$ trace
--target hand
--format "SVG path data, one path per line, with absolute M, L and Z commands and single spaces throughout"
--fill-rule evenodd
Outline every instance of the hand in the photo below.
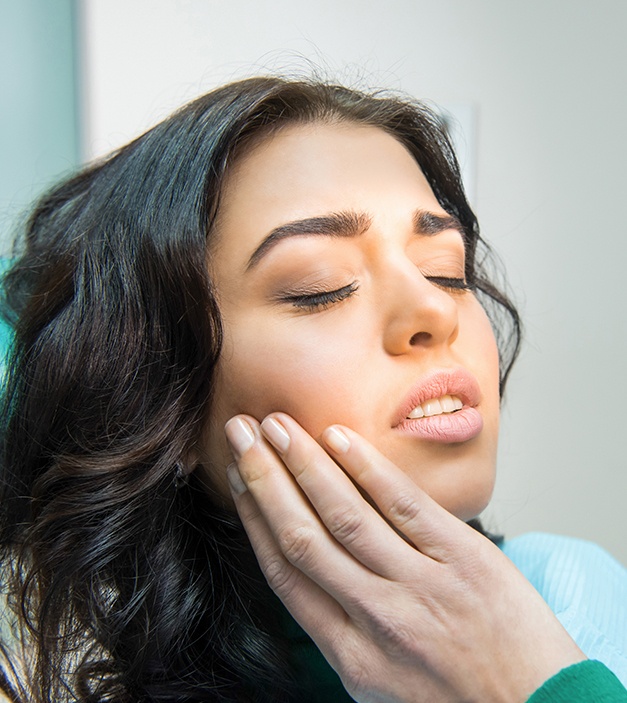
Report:
M 352 430 L 334 425 L 323 432 L 320 446 L 289 416 L 277 413 L 266 418 L 261 425 L 249 416 L 239 416 L 227 422 L 226 433 L 238 464 L 228 468 L 234 502 L 269 584 L 339 674 L 349 694 L 359 703 L 522 702 L 558 670 L 585 658 L 535 590 L 494 544 L 431 500 L 405 474 Z

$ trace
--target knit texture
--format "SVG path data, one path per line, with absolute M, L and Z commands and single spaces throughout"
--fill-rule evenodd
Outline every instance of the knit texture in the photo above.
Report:
M 531 696 L 527 703 L 627 703 L 627 691 L 613 673 L 598 661 L 587 660 L 566 668 L 561 671 L 553 677 Z

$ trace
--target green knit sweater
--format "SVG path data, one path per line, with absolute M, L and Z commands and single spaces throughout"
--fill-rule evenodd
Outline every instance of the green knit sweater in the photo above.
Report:
M 553 677 L 531 696 L 528 703 L 623 703 L 627 702 L 627 691 L 614 674 L 601 663 L 597 661 L 588 660 L 564 669 Z

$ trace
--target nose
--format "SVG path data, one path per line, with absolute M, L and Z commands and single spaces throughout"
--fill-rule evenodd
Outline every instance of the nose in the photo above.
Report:
M 457 337 L 459 326 L 458 303 L 453 294 L 429 281 L 411 261 L 405 260 L 390 267 L 385 296 L 384 346 L 387 352 L 393 356 L 411 353 L 416 353 L 424 349 L 453 343 Z

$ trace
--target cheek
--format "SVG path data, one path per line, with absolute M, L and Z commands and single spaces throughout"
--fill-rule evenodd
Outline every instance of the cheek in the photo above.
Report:
M 305 333 L 296 325 L 270 327 L 262 325 L 239 325 L 235 334 L 227 334 L 225 346 L 218 369 L 216 396 L 219 400 L 217 408 L 225 420 L 237 413 L 247 413 L 260 420 L 272 411 L 282 411 L 291 415 L 315 437 L 331 422 L 348 421 L 348 417 L 338 420 L 338 408 L 350 407 L 355 374 L 344 362 L 354 356 L 353 345 L 343 337 L 329 335 L 324 329 L 319 334 Z
M 484 310 L 476 299 L 472 298 L 469 304 L 468 315 L 460 315 L 460 343 L 463 347 L 462 353 L 465 365 L 475 374 L 480 384 L 482 395 L 481 407 L 486 435 L 493 438 L 494 447 L 496 447 L 500 416 L 499 373 L 499 359 L 498 350 L 491 324 Z
M 355 336 L 349 325 L 342 325 L 342 330 L 334 329 L 331 319 L 317 325 L 304 325 L 302 319 L 274 324 L 266 317 L 260 315 L 254 318 L 237 319 L 237 324 L 224 319 L 224 344 L 216 371 L 212 405 L 203 438 L 198 448 L 198 456 L 207 483 L 224 496 L 229 496 L 224 469 L 233 459 L 224 434 L 224 424 L 236 414 L 248 414 L 260 421 L 272 411 L 282 411 L 290 415 L 316 439 L 328 425 L 336 422 L 361 427 L 354 413 L 356 392 L 359 383 L 358 369 L 371 367 L 364 355 L 370 346 L 364 343 L 357 352 L 354 343 Z
M 292 415 L 315 439 L 330 424 L 338 422 L 357 430 L 444 506 L 463 519 L 475 516 L 485 505 L 492 491 L 499 409 L 498 386 L 498 356 L 490 323 L 477 301 L 471 300 L 460 308 L 459 334 L 448 353 L 447 359 L 468 368 L 478 379 L 483 392 L 482 409 L 485 430 L 480 440 L 469 447 L 447 447 L 418 444 L 398 438 L 380 419 L 392 411 L 388 403 L 391 388 L 397 396 L 426 369 L 423 358 L 393 360 L 381 355 L 376 320 L 366 323 L 342 317 L 342 326 L 333 327 L 332 317 L 319 318 L 316 325 L 304 325 L 302 319 L 274 325 L 265 318 L 239 320 L 237 325 L 225 325 L 225 342 L 217 371 L 214 401 L 204 447 L 207 464 L 215 467 L 210 482 L 219 486 L 224 483 L 222 495 L 229 495 L 221 468 L 233 460 L 223 434 L 224 423 L 235 414 L 249 414 L 261 421 L 269 412 L 282 411 Z
M 485 401 L 489 408 L 491 417 L 498 425 L 500 404 L 499 389 L 499 357 L 498 350 L 491 324 L 483 308 L 476 302 L 478 312 L 469 323 L 472 327 L 473 333 L 473 340 L 466 353 L 469 365 L 476 368 L 481 376 L 480 380 Z

